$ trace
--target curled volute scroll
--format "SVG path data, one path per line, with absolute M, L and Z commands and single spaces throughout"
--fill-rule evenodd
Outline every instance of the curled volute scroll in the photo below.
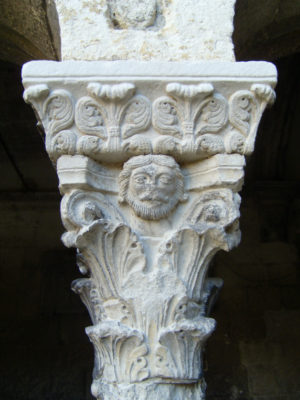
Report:
M 230 122 L 233 128 L 234 134 L 235 141 L 243 142 L 241 149 L 244 154 L 251 154 L 254 149 L 254 144 L 257 130 L 263 111 L 268 104 L 272 105 L 275 100 L 275 92 L 270 86 L 259 84 L 255 84 L 251 86 L 251 90 L 241 90 L 234 93 L 229 99 L 230 109 L 229 116 Z M 244 139 L 241 139 L 243 135 Z
M 76 105 L 75 114 L 75 121 L 78 128 L 83 134 L 97 136 L 103 140 L 107 139 L 107 134 L 106 130 L 104 126 L 104 119 L 107 119 L 106 110 L 93 99 L 90 97 L 86 96 L 79 99 Z
M 178 83 L 170 83 L 165 86 L 166 96 L 158 96 L 151 101 L 147 96 L 136 92 L 136 87 L 133 83 L 104 84 L 93 82 L 87 84 L 85 95 L 75 98 L 65 89 L 50 90 L 47 85 L 34 85 L 25 90 L 24 99 L 33 105 L 46 133 L 46 149 L 54 162 L 62 155 L 70 155 L 79 154 L 88 156 L 98 161 L 111 162 L 123 162 L 135 155 L 150 154 L 148 153 L 171 155 L 181 162 L 197 161 L 218 154 L 248 154 L 252 152 L 258 124 L 265 106 L 274 102 L 274 91 L 270 86 L 262 84 L 254 84 L 248 89 L 235 91 L 228 96 L 218 92 L 211 83 L 201 83 L 197 85 L 190 85 Z

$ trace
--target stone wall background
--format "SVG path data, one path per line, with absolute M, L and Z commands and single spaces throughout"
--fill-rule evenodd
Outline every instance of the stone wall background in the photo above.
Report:
M 58 20 L 54 0 L 1 0 L 0 5 L 0 60 L 12 61 L 21 65 L 27 61 L 34 59 L 49 59 L 54 60 L 60 58 L 60 40 Z

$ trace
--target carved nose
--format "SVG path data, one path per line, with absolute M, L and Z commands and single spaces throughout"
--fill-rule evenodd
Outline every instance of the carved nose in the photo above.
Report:
M 155 182 L 148 182 L 147 184 L 146 182 L 146 186 L 145 184 L 147 190 L 147 194 L 149 192 L 154 192 L 152 191 L 156 189 L 156 187 Z

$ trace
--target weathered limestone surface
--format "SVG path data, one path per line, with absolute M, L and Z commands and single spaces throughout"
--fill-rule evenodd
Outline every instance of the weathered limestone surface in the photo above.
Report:
M 206 340 L 215 328 L 215 321 L 207 316 L 222 283 L 218 278 L 207 278 L 208 263 L 219 249 L 228 251 L 239 243 L 239 191 L 243 181 L 244 156 L 252 152 L 258 123 L 266 106 L 274 101 L 275 67 L 266 63 L 213 63 L 63 62 L 35 62 L 25 66 L 23 73 L 26 101 L 32 104 L 46 133 L 46 148 L 57 169 L 62 194 L 61 213 L 66 232 L 62 237 L 66 246 L 78 248 L 78 267 L 86 277 L 73 282 L 73 290 L 79 293 L 89 312 L 93 324 L 85 330 L 96 350 L 92 392 L 97 399 L 169 400 L 204 399 L 205 386 L 201 360 L 201 352 Z
M 233 61 L 234 57 L 232 40 L 233 22 L 235 0 L 216 0 L 212 1 L 202 0 L 93 0 L 86 1 L 78 0 L 69 1 L 60 0 L 55 0 L 58 13 L 61 33 L 61 48 L 62 60 L 127 60 L 125 59 L 170 61 L 187 60 L 212 60 Z
M 55 5 L 52 0 L 1 0 L 0 5 L 0 59 L 15 63 L 22 65 L 23 63 L 33 59 L 51 59 L 55 60 L 59 59 L 60 53 L 60 42 L 58 22 Z

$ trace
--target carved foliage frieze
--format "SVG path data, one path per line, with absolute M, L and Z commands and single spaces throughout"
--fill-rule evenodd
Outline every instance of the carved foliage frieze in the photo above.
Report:
M 25 91 L 24 98 L 33 105 L 46 132 L 46 148 L 53 161 L 63 154 L 80 154 L 88 156 L 96 160 L 122 162 L 134 155 L 140 155 L 149 153 L 171 155 L 181 162 L 204 159 L 215 154 L 226 153 L 250 154 L 253 150 L 256 132 L 262 114 L 267 104 L 271 104 L 275 97 L 273 89 L 266 84 L 252 84 L 250 89 L 238 90 L 226 95 L 215 90 L 211 83 L 202 83 L 191 85 L 176 83 L 170 83 L 165 86 L 166 95 L 151 99 L 139 92 L 134 83 L 104 84 L 92 82 L 86 84 L 85 95 L 75 98 L 65 89 L 50 90 L 46 85 L 32 85 Z

